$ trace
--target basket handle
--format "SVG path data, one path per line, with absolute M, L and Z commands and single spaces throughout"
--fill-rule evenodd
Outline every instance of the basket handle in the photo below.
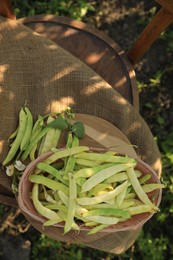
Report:
M 131 49 L 127 52 L 127 56 L 134 66 L 147 51 L 150 47 L 160 35 L 173 21 L 173 1 L 171 0 L 154 0 L 159 3 L 162 7 L 144 30 L 140 35 L 139 37 Z

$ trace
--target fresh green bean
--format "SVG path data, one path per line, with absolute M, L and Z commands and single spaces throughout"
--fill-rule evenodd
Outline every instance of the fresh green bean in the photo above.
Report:
M 124 181 L 128 179 L 127 173 L 125 172 L 119 172 L 121 173 L 117 173 L 108 178 L 103 182 L 105 183 L 112 183 Z M 142 173 L 138 171 L 135 170 L 135 171 L 137 178 L 141 177 Z
M 112 176 L 104 180 L 104 183 L 110 183 L 108 184 L 119 182 L 124 181 L 128 179 L 128 177 L 126 173 L 127 172 L 121 171 L 123 172 L 113 174 Z
M 16 137 L 7 155 L 7 156 L 3 162 L 3 165 L 6 165 L 7 164 L 13 159 L 17 152 L 20 146 L 20 144 L 25 133 L 26 127 L 26 123 L 27 117 L 25 112 L 23 108 L 20 110 L 19 117 L 19 129 Z
M 58 218 L 54 220 L 48 220 L 44 222 L 43 227 L 46 227 L 54 225 L 59 223 L 63 221 L 63 219 L 62 219 L 58 216 Z M 56 214 L 58 215 L 58 213 Z
M 66 214 L 67 216 L 66 212 L 60 211 L 59 210 L 58 214 L 63 221 L 66 221 Z
M 39 214 L 40 214 L 48 219 L 53 220 L 55 220 L 59 218 L 57 214 L 53 211 L 47 208 L 42 205 L 38 198 L 39 190 L 39 185 L 35 183 L 32 190 L 32 199 L 34 206 Z
M 144 204 L 141 200 L 137 199 L 128 199 L 129 202 L 130 200 L 133 201 L 133 206 L 144 205 Z
M 67 177 L 68 172 L 73 172 L 76 164 L 76 158 L 72 157 L 74 156 L 68 156 L 70 157 L 66 158 L 66 162 L 65 166 L 64 175 L 66 175 Z M 80 146 L 79 145 L 79 141 L 78 138 L 74 136 L 70 145 L 71 145 L 71 148 L 76 147 Z
M 30 142 L 32 142 L 38 134 L 39 134 L 43 127 L 44 123 L 44 118 L 40 116 L 38 116 L 38 118 L 33 127 L 31 137 Z
M 119 208 L 122 204 L 126 194 L 127 188 L 129 184 L 127 181 L 127 185 L 121 193 L 116 196 L 116 203 L 118 204 Z
M 55 129 L 54 137 L 52 143 L 52 148 L 57 147 L 61 136 L 61 130 L 57 129 Z
M 56 204 L 53 204 L 45 206 L 49 209 L 58 210 L 65 212 L 66 214 L 68 210 L 67 207 L 68 206 Z
M 152 209 L 157 209 L 158 211 L 158 209 L 150 200 L 147 195 L 142 188 L 137 177 L 136 178 L 136 173 L 135 175 L 133 167 L 127 169 L 127 174 L 136 193 L 139 198 L 143 203 L 152 207 L 154 208 Z
M 97 209 L 94 209 L 87 212 L 83 214 L 83 217 L 94 216 L 109 216 L 122 217 L 126 219 L 130 218 L 131 215 L 130 214 L 127 210 L 112 208 L 101 208 Z
M 152 174 L 149 173 L 145 175 L 140 178 L 139 181 L 141 185 L 145 183 L 146 182 L 151 178 Z
M 53 194 L 55 201 L 56 199 L 57 204 L 60 205 L 62 204 L 62 202 L 58 194 L 58 190 L 54 191 L 53 190 Z
M 19 129 L 19 125 L 14 132 L 9 136 L 9 140 L 15 138 L 17 135 Z
M 60 198 L 64 204 L 64 205 L 68 207 L 69 203 L 69 198 L 62 190 L 58 190 L 58 194 Z
M 127 193 L 125 196 L 126 199 L 132 199 L 136 197 L 136 196 L 135 192 L 130 192 L 132 193 Z
M 79 140 L 75 135 L 73 136 L 72 147 L 76 147 L 79 146 Z
M 36 167 L 40 170 L 42 171 L 50 174 L 56 178 L 61 182 L 67 186 L 69 185 L 69 182 L 62 177 L 61 172 L 54 168 L 54 167 L 43 162 L 39 162 L 41 163 L 38 163 Z
M 81 186 L 85 183 L 86 179 L 85 177 L 80 177 L 76 179 L 76 183 L 80 186 Z
M 51 150 L 54 154 L 55 153 L 59 151 L 59 148 L 53 148 L 55 147 L 51 148 Z
M 59 182 L 52 180 L 50 178 L 39 175 L 30 175 L 29 180 L 34 183 L 41 184 L 53 190 L 63 190 L 64 193 L 68 195 L 69 193 L 69 188 L 63 184 Z
M 91 176 L 82 186 L 82 192 L 84 192 L 90 190 L 99 183 L 103 182 L 106 179 L 110 177 L 116 173 L 123 171 L 129 168 L 130 167 L 134 166 L 134 163 L 129 163 L 125 164 L 118 164 L 102 170 Z
M 45 196 L 44 192 L 40 192 L 39 195 L 39 200 L 43 202 L 42 203 L 44 202 L 47 203 L 45 200 Z
M 76 217 L 81 220 L 84 221 L 86 220 L 82 218 L 82 214 L 88 210 L 84 208 L 77 204 L 76 203 L 75 216 Z M 59 196 L 61 199 L 66 208 L 67 209 L 68 209 L 69 203 L 69 198 L 65 193 L 60 190 L 58 192 Z
M 47 202 L 54 203 L 54 204 L 57 203 L 56 200 L 54 200 L 50 194 L 49 195 L 45 187 L 46 186 L 42 186 L 43 188 L 45 198 Z
M 50 128 L 47 132 L 45 136 L 43 144 L 39 152 L 39 155 L 43 154 L 51 150 L 52 146 L 53 148 L 52 144 L 54 140 L 55 133 L 55 129 L 54 128 Z M 54 121 L 54 117 L 53 119 L 50 115 L 47 120 L 47 124 L 49 124 L 49 123 Z
M 99 216 L 88 216 L 84 218 L 86 218 L 86 219 L 97 222 L 98 223 L 109 225 L 117 224 L 119 222 L 119 218 L 115 217 Z
M 33 161 L 35 160 L 35 155 L 37 148 L 37 144 L 35 144 L 31 150 L 29 156 L 30 156 L 30 160 Z
M 89 211 L 85 208 L 80 206 L 81 205 L 76 204 L 76 215 L 81 216 L 86 212 L 87 212 Z
M 67 135 L 66 148 L 69 149 L 67 148 L 72 148 L 73 138 L 72 132 L 69 132 Z M 66 168 L 67 163 L 69 158 L 65 157 L 64 160 L 64 164 Z M 65 175 L 67 178 L 68 180 L 68 176 L 66 176 L 66 172 L 65 171 Z M 53 148 L 52 151 L 53 152 L 55 153 L 57 151 L 53 151 Z
M 155 211 L 152 206 L 144 204 L 143 205 L 133 206 L 126 209 L 131 215 L 134 215 L 143 213 L 147 212 L 154 213 Z
M 116 187 L 113 191 L 108 192 L 105 194 L 99 196 L 93 197 L 87 198 L 89 197 L 77 198 L 76 200 L 79 205 L 92 205 L 97 204 L 102 202 L 106 202 L 111 199 L 118 195 L 119 193 L 123 191 L 127 184 L 127 181 L 125 181 L 125 182 Z
M 69 156 L 67 160 L 66 165 L 64 170 L 64 174 L 67 175 L 69 171 L 70 172 L 73 172 L 74 170 L 75 165 L 76 161 L 76 158 L 72 157 L 74 156 Z
M 135 204 L 134 200 L 130 200 L 129 198 L 129 200 L 125 199 L 121 205 L 120 208 L 115 202 L 114 204 L 102 203 L 97 204 L 93 205 L 85 206 L 86 209 L 90 210 L 104 208 L 108 208 L 119 209 L 123 209 L 133 206 Z
M 49 127 L 46 127 L 41 130 L 41 131 L 35 138 L 28 146 L 26 150 L 24 152 L 22 156 L 22 161 L 25 161 L 30 153 L 35 144 L 49 131 Z
M 44 145 L 45 137 L 47 133 L 40 139 L 41 140 L 36 143 L 38 152 L 37 153 L 39 157 L 41 155 L 41 151 Z M 49 131 L 49 130 L 48 129 L 48 131 Z
M 58 160 L 59 159 L 73 155 L 84 151 L 88 151 L 90 149 L 86 146 L 78 146 L 80 147 L 76 147 L 68 148 L 63 150 L 59 150 L 50 156 L 46 159 L 44 161 L 45 163 L 50 164 Z
M 76 163 L 83 166 L 90 167 L 94 167 L 99 165 L 100 164 L 94 161 L 83 159 L 78 159 L 74 158 L 76 159 Z
M 96 153 L 87 153 L 83 152 L 82 154 L 82 152 L 80 153 L 75 155 L 76 158 L 92 160 L 97 161 L 109 162 L 112 163 L 112 162 L 117 163 L 135 163 L 136 165 L 136 160 L 132 158 L 119 156 L 113 156 L 108 154 Z
M 77 192 L 76 183 L 72 173 L 69 172 L 68 174 L 69 178 L 69 198 L 68 207 L 67 218 L 64 228 L 64 233 L 67 233 L 72 227 L 72 225 L 74 222 L 75 213 L 76 209 L 76 202 Z
M 151 184 L 146 184 L 142 185 L 142 189 L 143 189 L 145 193 L 148 193 L 153 191 L 157 189 L 161 189 L 165 188 L 165 185 L 164 184 L 154 183 L 149 183 Z
M 67 137 L 66 148 L 71 148 L 72 147 L 73 137 L 72 133 L 70 132 L 69 132 Z
M 83 168 L 74 173 L 74 177 L 77 178 L 84 177 L 88 178 L 95 174 L 96 173 L 100 171 L 110 167 L 115 165 L 112 163 L 106 163 L 108 164 L 98 165 L 97 166 L 90 168 Z
M 119 207 L 120 209 L 124 209 L 135 205 L 135 203 L 134 199 L 124 199 L 123 202 Z M 118 207 L 117 203 L 116 206 L 117 207 Z
M 90 230 L 87 234 L 89 235 L 94 234 L 95 234 L 101 230 L 109 226 L 108 224 L 100 224 Z
M 95 227 L 101 224 L 97 224 L 99 223 L 93 221 L 89 221 L 85 219 L 84 218 L 85 226 L 90 227 L 96 226 Z
M 32 115 L 30 111 L 26 106 L 24 109 L 26 113 L 27 118 L 26 125 L 25 133 L 22 139 L 20 146 L 20 150 L 22 151 L 26 150 L 27 147 L 30 141 L 32 131 L 33 125 L 33 119 Z
M 101 195 L 102 192 L 102 194 L 104 193 L 108 193 L 106 192 L 110 191 L 114 189 L 110 184 L 102 183 L 97 184 L 95 187 L 93 187 L 88 193 L 88 197 Z

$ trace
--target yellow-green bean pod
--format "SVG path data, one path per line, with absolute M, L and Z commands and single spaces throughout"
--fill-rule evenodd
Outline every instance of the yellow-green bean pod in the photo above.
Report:
M 48 219 L 52 220 L 56 220 L 60 217 L 55 212 L 43 206 L 41 202 L 40 202 L 38 198 L 39 194 L 39 185 L 35 183 L 32 190 L 32 199 L 34 206 L 39 214 L 40 214 Z
M 59 159 L 64 158 L 69 156 L 74 155 L 81 152 L 86 151 L 90 150 L 89 149 L 89 147 L 85 146 L 78 146 L 80 147 L 76 147 L 68 148 L 63 150 L 59 150 L 55 152 L 55 153 L 51 155 L 46 159 L 44 161 L 45 163 L 50 164 L 58 160 Z
M 50 178 L 39 175 L 30 175 L 29 180 L 34 183 L 41 184 L 55 191 L 56 190 L 62 190 L 67 196 L 69 193 L 69 188 L 63 184 L 59 182 L 52 180 Z
M 135 163 L 136 165 L 136 160 L 132 158 L 125 156 L 127 157 L 118 156 L 108 155 L 110 154 L 92 153 L 93 152 L 89 153 L 83 152 L 84 153 L 76 154 L 75 156 L 76 158 L 92 160 L 97 161 L 107 162 L 114 163 L 112 162 L 117 163 L 124 163 L 122 164 L 127 163 Z
M 31 142 L 30 143 L 27 148 L 24 152 L 22 156 L 22 161 L 26 160 L 32 149 L 36 143 L 38 143 L 39 140 L 48 132 L 49 128 L 50 127 L 46 127 L 42 129 L 40 133 L 36 136 L 34 140 Z
M 134 163 L 127 163 L 125 164 L 117 164 L 108 168 L 102 170 L 91 176 L 82 186 L 82 191 L 84 192 L 90 190 L 97 185 L 97 184 L 102 182 L 113 175 L 117 173 L 125 170 L 129 168 L 130 167 L 134 166 Z
M 73 222 L 74 224 L 74 220 L 76 208 L 76 202 L 77 192 L 76 183 L 72 173 L 70 172 L 68 173 L 69 179 L 69 194 L 68 209 L 66 222 L 64 228 L 64 232 L 67 233 L 72 227 Z
M 144 204 L 148 205 L 153 208 L 153 209 L 158 210 L 158 207 L 152 203 L 148 196 L 147 195 L 142 188 L 139 182 L 138 178 L 137 178 L 135 173 L 133 167 L 127 169 L 127 174 L 134 190 L 138 197 Z
M 26 125 L 27 117 L 25 112 L 23 108 L 20 110 L 19 117 L 19 129 L 16 137 L 7 155 L 7 156 L 3 162 L 3 165 L 6 165 L 7 164 L 13 159 L 17 152 L 19 148 L 24 135 L 26 130 Z
M 43 154 L 51 150 L 52 146 L 53 148 L 52 144 L 54 140 L 55 130 L 54 128 L 49 128 L 49 129 L 46 134 L 44 139 L 43 144 L 39 152 L 39 155 Z M 53 119 L 50 115 L 47 120 L 47 124 L 49 124 L 49 123 L 54 121 L 54 117 Z
M 121 192 L 123 191 L 127 184 L 127 181 L 125 181 L 125 182 L 116 187 L 113 191 L 108 192 L 105 194 L 99 196 L 93 197 L 88 198 L 88 197 L 77 198 L 76 200 L 79 205 L 92 205 L 97 204 L 102 202 L 106 202 L 114 198 Z
M 33 125 L 33 118 L 32 114 L 28 108 L 26 106 L 24 109 L 26 113 L 27 118 L 26 127 L 25 133 L 22 139 L 22 141 L 20 145 L 20 150 L 22 151 L 26 150 L 27 147 L 30 141 L 32 131 Z

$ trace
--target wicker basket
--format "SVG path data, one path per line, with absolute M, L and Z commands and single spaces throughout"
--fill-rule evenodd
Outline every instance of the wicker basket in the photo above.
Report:
M 46 219 L 39 214 L 34 207 L 33 203 L 30 196 L 32 189 L 33 183 L 30 182 L 28 178 L 34 171 L 38 162 L 41 162 L 52 154 L 52 152 L 49 152 L 39 157 L 28 165 L 20 181 L 19 186 L 19 190 L 18 199 L 19 205 L 25 216 L 33 219 L 38 222 L 42 225 Z M 123 222 L 120 222 L 114 225 L 112 225 L 100 231 L 103 234 L 114 232 L 124 231 L 128 231 L 137 229 L 141 227 L 152 217 L 154 213 L 142 213 L 133 216 L 133 217 Z M 152 177 L 150 178 L 149 183 L 160 183 L 160 182 L 156 174 L 151 167 L 142 161 L 137 159 L 137 166 L 134 168 L 142 172 L 142 176 L 146 175 L 148 172 L 152 173 Z M 82 240 L 85 236 L 85 240 L 90 238 L 91 235 L 87 235 L 90 228 L 85 226 L 81 224 L 80 227 L 80 232 L 70 231 L 70 233 L 75 241 L 77 243 L 81 242 L 81 233 L 82 235 Z M 157 189 L 147 194 L 153 203 L 158 207 L 161 201 L 162 189 Z M 46 232 L 53 227 L 56 235 L 56 230 L 58 230 L 58 237 L 60 231 L 63 237 L 64 227 L 64 221 L 50 227 L 45 227 Z M 104 152 L 104 149 L 97 149 L 96 151 Z M 92 151 L 94 149 L 89 149 Z

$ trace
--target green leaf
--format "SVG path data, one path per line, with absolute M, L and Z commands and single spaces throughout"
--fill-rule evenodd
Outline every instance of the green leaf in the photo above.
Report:
M 67 129 L 69 125 L 68 124 L 67 120 L 62 116 L 61 115 L 53 121 L 48 124 L 47 126 L 53 128 L 61 130 L 63 130 Z
M 71 128 L 72 131 L 75 135 L 77 137 L 80 139 L 84 138 L 85 134 L 85 130 L 84 125 L 82 122 L 78 121 L 74 123 Z
M 157 122 L 161 125 L 163 125 L 165 122 L 164 118 L 160 116 L 157 117 Z

